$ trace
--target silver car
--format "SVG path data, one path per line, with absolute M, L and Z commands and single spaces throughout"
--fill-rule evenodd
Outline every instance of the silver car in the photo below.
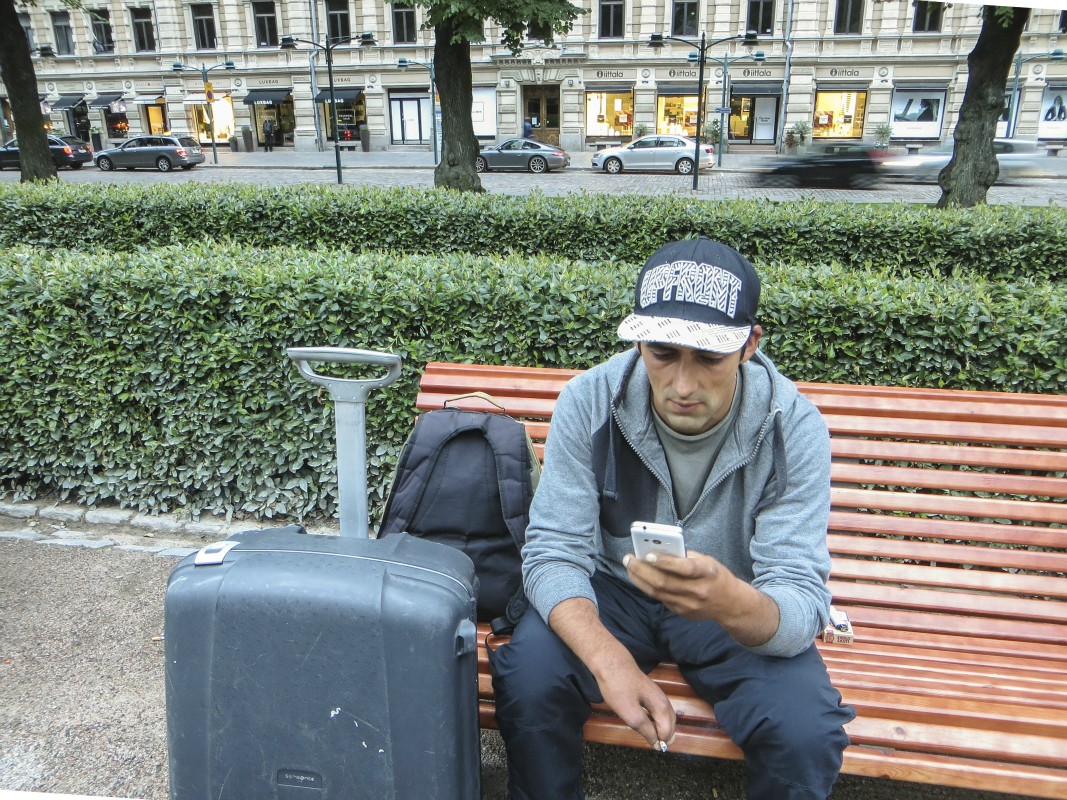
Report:
M 883 167 L 888 174 L 907 181 L 936 182 L 940 171 L 949 163 L 954 150 L 949 146 L 921 150 L 917 153 L 890 157 L 883 162 Z M 998 181 L 1003 182 L 1042 175 L 1036 142 L 1025 140 L 999 138 L 994 140 L 993 147 L 1000 169 Z
M 593 154 L 591 164 L 593 169 L 617 174 L 624 170 L 650 170 L 673 171 L 683 174 L 692 174 L 694 167 L 694 154 L 697 143 L 692 139 L 668 135 L 650 135 L 635 140 L 628 144 L 604 149 Z M 699 150 L 700 170 L 713 168 L 715 148 L 709 143 L 702 142 Z
M 544 173 L 552 170 L 566 168 L 570 163 L 570 155 L 560 147 L 525 138 L 515 138 L 483 148 L 476 159 L 476 171 L 481 172 L 492 170 L 519 170 L 534 173 Z
M 177 167 L 187 170 L 206 161 L 200 143 L 190 137 L 166 136 L 138 136 L 115 148 L 103 150 L 96 154 L 95 161 L 100 170 L 109 171 L 121 167 L 126 169 L 153 168 L 166 173 Z

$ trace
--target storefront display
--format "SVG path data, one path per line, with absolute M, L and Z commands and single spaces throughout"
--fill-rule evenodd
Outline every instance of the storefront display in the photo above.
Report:
M 272 146 L 292 145 L 295 126 L 295 110 L 290 87 L 284 88 L 251 88 L 243 101 L 251 110 L 252 125 L 257 145 L 262 145 L 269 134 Z M 265 133 L 263 125 L 269 119 L 272 124 L 270 133 Z
M 698 104 L 696 95 L 664 95 L 661 90 L 657 105 L 657 124 L 656 133 L 692 137 L 696 136 L 696 127 Z
M 358 140 L 358 126 L 367 121 L 363 89 L 353 87 L 334 88 L 333 96 L 337 104 L 336 113 L 337 124 L 342 141 Z M 321 89 L 315 99 L 318 104 L 327 141 L 334 141 L 334 115 L 331 110 L 329 89 Z
M 431 143 L 431 110 L 429 93 L 406 90 L 390 91 L 389 101 L 391 144 L 418 145 Z
M 817 90 L 813 121 L 812 138 L 860 139 L 863 135 L 864 121 L 867 100 L 867 92 L 846 90 Z
M 188 113 L 190 128 L 201 143 L 211 142 L 212 138 L 210 119 L 207 103 L 203 93 L 187 96 L 184 102 Z M 231 97 L 215 92 L 215 100 L 211 109 L 214 120 L 214 140 L 218 142 L 227 140 L 235 131 L 235 121 Z
M 934 88 L 895 89 L 891 109 L 891 123 L 893 130 L 893 138 L 923 138 L 936 139 L 940 138 L 945 106 L 946 90 Z
M 632 86 L 621 87 L 587 88 L 586 97 L 586 137 L 599 139 L 630 137 L 633 131 L 634 103 Z
M 1044 93 L 1039 111 L 1037 138 L 1042 139 L 1062 139 L 1067 138 L 1067 89 L 1067 84 L 1055 83 L 1050 82 Z

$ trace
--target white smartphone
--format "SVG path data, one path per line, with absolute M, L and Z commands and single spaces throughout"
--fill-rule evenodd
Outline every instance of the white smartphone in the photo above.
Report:
M 644 560 L 647 555 L 653 552 L 682 558 L 686 557 L 686 552 L 682 528 L 678 526 L 639 521 L 635 521 L 631 527 L 631 534 L 635 555 L 640 559 Z

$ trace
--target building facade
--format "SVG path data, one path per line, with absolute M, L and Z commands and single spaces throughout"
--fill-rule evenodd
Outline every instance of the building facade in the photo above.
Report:
M 487 23 L 484 43 L 472 46 L 475 133 L 484 141 L 520 134 L 528 117 L 537 138 L 577 151 L 622 142 L 642 133 L 696 134 L 700 39 L 705 37 L 704 119 L 725 125 L 730 147 L 781 146 L 786 130 L 806 122 L 814 140 L 873 140 L 878 126 L 892 126 L 892 144 L 949 142 L 967 82 L 967 58 L 981 29 L 980 6 L 906 0 L 589 0 L 572 31 L 549 46 L 534 40 L 517 57 L 500 45 L 500 29 Z M 78 10 L 47 0 L 23 9 L 19 17 L 32 45 L 42 107 L 52 128 L 109 144 L 135 134 L 170 131 L 224 143 L 232 136 L 259 148 L 269 134 L 276 146 L 310 151 L 327 147 L 335 136 L 355 141 L 364 125 L 373 149 L 429 148 L 434 115 L 429 66 L 433 57 L 433 32 L 422 28 L 426 11 L 408 2 L 383 3 L 378 0 L 309 0 L 303 4 L 265 0 L 86 0 Z M 1048 141 L 1067 140 L 1067 61 L 1053 51 L 1067 47 L 1067 11 L 1034 9 L 1005 90 L 1005 110 L 997 133 Z M 330 48 L 338 128 L 335 132 L 325 51 L 300 41 L 295 49 L 281 49 L 284 35 L 322 44 L 354 36 L 353 42 Z M 8 139 L 13 130 L 6 92 L 0 90 L 0 133 Z M 665 35 L 662 48 L 648 46 L 653 32 Z M 755 45 L 741 41 L 748 30 L 758 35 Z M 359 42 L 364 33 L 374 34 L 374 45 Z M 274 132 L 263 134 L 268 118 Z

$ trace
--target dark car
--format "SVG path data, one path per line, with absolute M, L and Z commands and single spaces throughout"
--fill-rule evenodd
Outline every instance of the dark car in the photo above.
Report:
M 100 151 L 95 157 L 98 168 L 104 171 L 110 171 L 119 167 L 132 170 L 139 167 L 154 168 L 166 173 L 177 167 L 187 170 L 206 161 L 200 143 L 191 137 L 167 136 L 152 136 L 134 137 L 119 147 Z
M 570 155 L 559 146 L 547 144 L 531 139 L 515 138 L 483 148 L 476 160 L 476 168 L 479 173 L 491 170 L 519 170 L 540 173 L 567 167 L 570 163 Z
M 91 146 L 85 142 L 73 136 L 47 135 L 48 143 L 56 168 L 68 167 L 75 170 L 79 169 L 93 158 L 93 151 Z M 0 169 L 8 167 L 17 168 L 21 166 L 17 139 L 12 139 L 0 148 Z
M 863 189 L 874 188 L 881 182 L 881 160 L 870 147 L 854 143 L 827 143 L 814 146 L 810 152 L 781 159 L 772 167 L 760 175 L 760 183 L 765 186 L 792 187 L 803 185 L 817 185 Z

